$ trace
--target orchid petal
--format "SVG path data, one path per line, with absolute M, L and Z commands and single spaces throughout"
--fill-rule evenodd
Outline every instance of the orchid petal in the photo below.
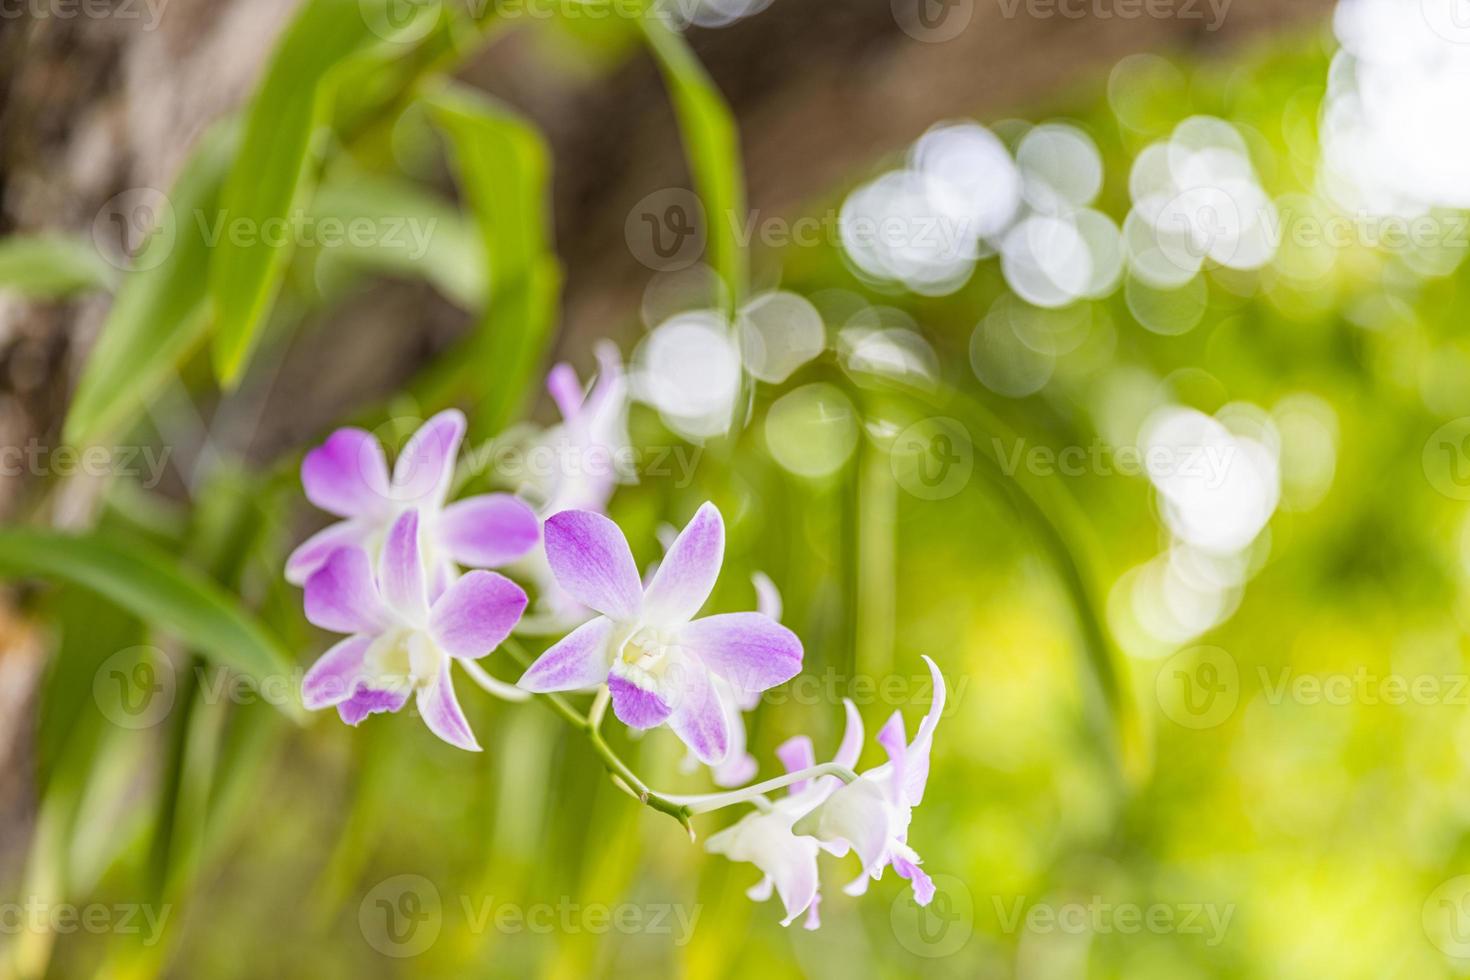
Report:
M 604 516 L 588 511 L 573 510 L 560 512 L 548 519 L 545 526 L 545 545 L 548 561 L 559 585 L 578 602 L 616 620 L 626 622 L 636 620 L 642 605 L 642 590 L 637 568 L 625 537 L 616 524 Z
M 564 420 L 570 420 L 578 414 L 584 399 L 584 392 L 575 370 L 570 364 L 563 362 L 554 366 L 548 374 L 546 381 L 547 389 Z
M 730 745 L 726 710 L 708 669 L 696 661 L 688 660 L 675 666 L 671 673 L 676 675 L 677 690 L 671 701 L 673 709 L 668 721 L 673 732 L 707 765 L 718 765 L 728 756 Z
M 285 567 L 285 578 L 290 584 L 300 587 L 337 550 L 344 547 L 363 547 L 367 535 L 366 528 L 357 520 L 343 520 L 329 525 L 309 537 L 294 550 L 287 559 Z
M 404 512 L 389 529 L 379 559 L 378 581 L 383 600 L 405 620 L 414 624 L 424 624 L 428 611 L 424 568 L 420 549 L 419 514 L 415 508 Z
M 801 642 L 793 632 L 759 613 L 745 612 L 714 615 L 693 621 L 677 630 L 678 642 L 700 659 L 713 671 L 742 690 L 765 690 L 788 680 L 800 671 L 803 653 Z
M 752 582 L 756 592 L 757 598 L 756 610 L 777 622 L 781 621 L 783 609 L 783 602 L 781 594 L 771 578 L 763 572 L 752 573 Z
M 372 577 L 371 566 L 367 553 L 358 548 L 343 548 L 333 553 L 323 565 L 308 580 L 305 588 L 304 605 L 306 618 L 314 625 L 333 632 L 352 634 L 375 634 L 380 632 L 388 617 Z
M 410 687 L 406 684 L 399 684 L 384 688 L 365 686 L 359 686 L 351 698 L 337 705 L 339 715 L 346 724 L 356 727 L 369 715 L 381 713 L 396 713 L 406 704 Z
M 936 889 L 930 877 L 920 868 L 918 860 L 910 861 L 903 855 L 895 853 L 891 858 L 891 863 L 897 874 L 911 882 L 916 903 L 921 906 L 928 906 L 935 895 Z
M 436 602 L 429 614 L 429 630 L 437 645 L 452 656 L 475 660 L 491 652 L 508 637 L 526 607 L 528 597 L 519 586 L 495 572 L 477 570 L 468 573 L 449 586 Z
M 481 750 L 456 698 L 450 672 L 450 662 L 447 658 L 442 664 L 438 676 L 427 686 L 418 689 L 416 704 L 419 712 L 429 730 L 449 744 L 467 751 L 477 752 Z
M 904 779 L 905 796 L 910 805 L 916 806 L 922 802 L 928 778 L 933 735 L 946 705 L 946 687 L 943 675 L 930 657 L 924 655 L 924 659 L 929 668 L 933 684 L 933 691 L 930 708 L 921 722 L 913 742 L 909 745 L 907 769 Z
M 855 704 L 849 698 L 843 698 L 846 715 L 846 725 L 842 741 L 833 761 L 839 765 L 849 769 L 855 768 L 859 758 L 865 733 L 862 717 Z
M 599 616 L 585 623 L 541 654 L 520 679 L 516 686 L 534 693 L 543 693 L 587 689 L 607 680 L 610 662 L 609 642 L 615 626 L 608 618 Z
M 712 503 L 704 503 L 671 545 L 648 586 L 644 596 L 645 619 L 655 626 L 670 627 L 688 623 L 710 597 L 723 561 L 725 534 L 721 514 Z
M 533 510 L 524 502 L 510 494 L 496 493 L 467 498 L 449 505 L 440 514 L 437 526 L 438 542 L 455 562 L 468 567 L 490 568 L 503 566 L 524 556 L 534 548 L 540 537 L 540 524 Z
M 614 672 L 609 675 L 608 682 L 615 716 L 629 727 L 644 730 L 659 726 L 669 719 L 672 708 L 666 699 L 657 691 L 647 689 L 626 676 L 618 673 L 615 661 Z
M 442 505 L 452 481 L 456 456 L 467 426 L 465 415 L 456 409 L 449 409 L 435 415 L 422 425 L 407 442 L 394 464 L 392 482 L 393 496 L 401 503 L 412 503 L 435 508 Z
M 307 453 L 302 462 L 301 477 L 307 499 L 321 509 L 345 518 L 374 516 L 382 513 L 391 501 L 386 462 L 381 445 L 373 435 L 359 428 L 344 428 L 336 431 L 320 446 Z
M 777 747 L 776 754 L 787 772 L 797 772 L 815 766 L 815 754 L 810 736 L 798 735 L 790 738 Z M 788 792 L 793 795 L 799 793 L 810 785 L 810 780 L 804 779 L 791 784 Z
M 902 715 L 900 711 L 895 710 L 878 734 L 877 741 L 885 750 L 889 756 L 892 774 L 886 786 L 890 801 L 897 805 L 902 805 L 905 801 L 905 776 L 908 747 Z
M 352 697 L 359 683 L 365 655 L 372 643 L 372 636 L 352 636 L 337 643 L 323 654 L 305 674 L 302 685 L 302 702 L 306 709 L 315 710 L 338 705 Z

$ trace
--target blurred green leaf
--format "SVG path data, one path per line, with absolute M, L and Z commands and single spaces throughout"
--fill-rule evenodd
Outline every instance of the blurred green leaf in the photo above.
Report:
M 472 423 L 478 432 L 499 432 L 521 408 L 557 322 L 560 267 L 549 248 L 549 156 L 542 138 L 532 126 L 477 94 L 458 88 L 446 88 L 428 97 L 431 112 L 447 138 L 463 194 L 477 222 L 486 268 L 486 309 L 464 351 L 451 354 L 448 379 L 441 377 L 429 401 L 446 400 L 445 391 L 472 371 L 480 400 Z
M 210 248 L 200 216 L 213 215 L 238 137 L 238 126 L 231 120 L 208 131 L 183 169 L 169 196 L 172 207 L 163 211 L 162 223 L 139 255 L 139 271 L 128 273 L 104 324 L 98 341 L 87 362 L 65 424 L 65 440 L 75 444 L 94 442 L 127 425 L 173 370 L 202 339 L 210 321 L 205 288 Z
M 292 670 L 291 662 L 277 642 L 229 594 L 201 574 L 179 565 L 175 558 L 144 543 L 108 533 L 70 534 L 42 528 L 0 528 L 0 574 L 56 579 L 92 590 L 150 623 L 171 632 L 219 664 L 235 669 L 257 681 Z M 280 708 L 296 716 L 300 710 L 283 703 Z
M 250 229 L 248 235 L 222 237 L 216 245 L 209 272 L 209 288 L 218 317 L 212 352 L 216 374 L 227 387 L 238 381 L 263 328 L 293 246 L 291 230 L 325 146 L 324 124 L 336 89 L 336 70 L 361 53 L 413 35 L 421 17 L 439 17 L 437 5 L 418 7 L 418 16 L 397 24 L 395 0 L 308 0 L 283 35 L 250 108 L 240 151 L 221 196 L 221 215 Z M 405 42 L 402 53 L 413 50 Z
M 23 296 L 35 298 L 55 298 L 91 289 L 110 288 L 114 279 L 114 271 L 101 256 L 91 242 L 84 239 L 49 235 L 36 236 L 21 236 L 0 240 L 0 291 L 14 291 Z
M 352 173 L 324 183 L 314 197 L 312 208 L 314 217 L 339 221 L 350 228 L 355 223 L 369 222 L 376 231 L 369 243 L 356 243 L 349 234 L 341 245 L 321 249 L 319 261 L 337 262 L 378 271 L 424 278 L 462 308 L 476 310 L 483 306 L 486 292 L 486 270 L 481 243 L 475 231 L 449 203 L 408 181 Z
M 737 127 L 728 105 L 680 33 L 659 17 L 649 14 L 637 19 L 644 37 L 663 74 L 677 116 L 694 184 L 705 209 L 707 260 L 729 288 L 729 313 L 738 306 L 747 286 L 747 258 L 738 234 L 746 219 L 743 175 Z

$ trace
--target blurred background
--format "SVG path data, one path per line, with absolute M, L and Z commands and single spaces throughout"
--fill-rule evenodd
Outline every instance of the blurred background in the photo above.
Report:
M 1445 977 L 1470 973 L 1470 679 L 1464 648 L 1470 624 L 1470 214 L 1470 10 L 1459 0 L 686 0 L 653 5 L 634 0 L 28 0 L 0 12 L 0 976 L 440 976 Z M 405 713 L 349 727 L 295 710 L 300 673 L 328 645 L 281 576 L 286 553 L 325 521 L 300 494 L 300 456 L 341 424 L 365 425 L 394 449 L 433 411 L 457 405 L 471 417 L 460 492 L 503 488 L 542 502 L 576 473 L 527 463 L 560 421 L 543 381 L 558 360 L 588 379 L 625 363 L 629 467 L 609 506 L 643 565 L 706 498 L 726 514 L 730 550 L 710 610 L 751 608 L 756 574 L 769 575 L 807 652 L 802 676 L 766 694 L 747 722 L 762 776 L 778 773 L 775 746 L 804 732 L 829 759 L 850 697 L 873 732 L 897 709 L 912 732 L 930 703 L 927 653 L 949 681 L 927 796 L 909 832 L 940 892 L 926 911 L 891 874 L 859 899 L 841 894 L 857 863 L 823 859 L 823 928 L 809 933 L 744 895 L 760 874 L 702 849 L 737 812 L 696 818 L 699 841 L 613 787 L 587 743 L 552 712 L 459 690 L 485 753 L 454 752 Z M 634 739 L 616 725 L 612 744 L 652 786 L 685 794 L 711 789 L 667 730 Z

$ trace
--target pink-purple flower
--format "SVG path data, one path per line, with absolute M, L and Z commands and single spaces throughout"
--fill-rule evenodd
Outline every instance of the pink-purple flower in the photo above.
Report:
M 355 726 L 371 713 L 400 711 L 412 693 L 427 727 L 447 743 L 474 752 L 480 748 L 458 703 L 452 683 L 451 666 L 456 660 L 477 660 L 494 650 L 509 634 L 524 610 L 528 599 L 521 588 L 497 573 L 480 570 L 465 574 L 435 594 L 423 559 L 420 514 L 411 508 L 394 520 L 379 551 L 376 574 L 367 551 L 353 545 L 334 550 L 306 581 L 305 606 L 307 618 L 322 629 L 350 635 L 327 651 L 304 676 L 303 703 L 311 710 L 335 706 L 344 721 Z
M 476 496 L 445 504 L 453 481 L 455 460 L 466 429 L 465 415 L 453 409 L 436 414 L 415 432 L 397 458 L 390 474 L 383 448 L 372 434 L 357 428 L 340 428 L 302 460 L 302 481 L 307 497 L 318 507 L 344 519 L 311 536 L 287 559 L 286 578 L 295 585 L 304 584 L 339 548 L 357 547 L 375 556 L 391 527 L 409 508 L 417 511 L 430 591 L 437 596 L 454 579 L 456 565 L 477 568 L 501 567 L 527 554 L 539 541 L 539 522 L 530 507 L 512 495 L 499 493 Z
M 706 502 L 679 535 L 645 589 L 624 534 L 609 518 L 587 511 L 565 511 L 549 518 L 544 530 L 547 559 L 559 585 L 576 600 L 599 614 L 544 652 L 519 681 L 521 688 L 537 693 L 588 689 L 607 683 L 615 716 L 632 728 L 647 729 L 666 724 L 707 764 L 717 764 L 727 757 L 731 743 L 727 696 L 714 680 L 722 677 L 735 692 L 760 692 L 788 680 L 800 670 L 803 651 L 796 634 L 758 612 L 730 613 L 694 618 L 711 594 L 723 562 L 724 526 L 718 509 Z

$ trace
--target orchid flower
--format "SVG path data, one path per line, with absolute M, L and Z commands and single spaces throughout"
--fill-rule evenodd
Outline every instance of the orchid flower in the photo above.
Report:
M 796 634 L 756 611 L 694 618 L 711 593 L 724 559 L 724 520 L 713 504 L 705 503 L 679 535 L 645 589 L 626 539 L 615 523 L 600 514 L 574 510 L 553 515 L 544 525 L 547 557 L 558 584 L 578 602 L 600 613 L 544 652 L 519 681 L 520 688 L 537 693 L 588 689 L 607 683 L 615 715 L 631 728 L 649 729 L 666 723 L 703 763 L 716 765 L 730 754 L 730 730 L 724 697 L 713 678 L 722 677 L 738 690 L 760 692 L 790 679 L 800 670 L 803 652 Z
M 920 868 L 921 858 L 906 842 L 913 809 L 922 802 L 928 775 L 933 733 L 942 714 L 946 695 L 944 679 L 932 659 L 925 657 L 933 679 L 933 699 L 913 741 L 907 742 L 901 713 L 895 711 L 876 737 L 887 753 L 890 761 L 859 776 L 857 780 L 839 788 L 819 807 L 802 818 L 795 827 L 796 834 L 812 834 L 837 856 L 854 850 L 863 862 L 863 872 L 843 890 L 851 896 L 865 893 L 869 879 L 877 880 L 890 864 L 899 876 L 911 881 L 916 902 L 927 906 L 936 891 L 928 875 Z
M 522 589 L 496 572 L 471 571 L 451 583 L 433 599 L 423 558 L 419 511 L 410 508 L 397 518 L 388 531 L 379 556 L 376 579 L 368 553 L 357 547 L 338 548 L 306 581 L 305 609 L 308 620 L 323 629 L 351 635 L 328 650 L 308 671 L 303 682 L 303 703 L 312 710 L 335 706 L 344 722 L 355 726 L 371 713 L 399 711 L 413 692 L 418 711 L 431 731 L 450 744 L 473 752 L 480 749 L 454 694 L 450 665 L 457 660 L 478 670 L 472 662 L 494 650 L 510 633 L 528 602 Z
M 618 482 L 633 482 L 633 474 L 626 472 L 628 391 L 622 363 L 617 346 L 605 340 L 597 345 L 598 374 L 590 388 L 585 390 L 572 365 L 562 362 L 553 367 L 547 378 L 547 388 L 564 421 L 544 434 L 538 444 L 551 450 L 563 463 L 539 490 L 546 502 L 538 509 L 542 517 L 573 509 L 604 512 Z M 519 568 L 537 586 L 536 612 L 524 619 L 518 631 L 538 635 L 561 633 L 588 620 L 593 614 L 559 587 L 551 570 L 539 539 Z
M 730 749 L 726 759 L 712 767 L 712 778 L 716 785 L 723 787 L 736 787 L 748 782 L 756 775 L 758 768 L 755 758 L 746 749 L 748 737 L 742 713 L 754 710 L 760 702 L 761 692 L 738 690 L 722 677 L 716 676 L 713 680 L 727 715 L 727 725 L 730 735 Z M 770 578 L 760 571 L 751 576 L 757 595 L 757 611 L 776 622 L 781 620 L 782 604 L 780 593 Z M 700 764 L 698 757 L 690 749 L 681 764 L 682 772 L 694 772 Z
M 813 837 L 794 834 L 792 825 L 823 803 L 842 782 L 837 776 L 823 776 L 790 784 L 788 795 L 773 802 L 755 801 L 762 808 L 708 839 L 705 849 L 737 861 L 753 863 L 764 875 L 746 894 L 754 901 L 766 901 L 773 892 L 779 896 L 787 913 L 781 925 L 788 925 L 805 911 L 804 929 L 813 930 L 821 926 L 818 910 L 820 901 L 817 856 L 823 845 Z M 852 701 L 844 699 L 848 726 L 833 762 L 848 769 L 856 765 L 863 738 L 863 723 Z M 809 736 L 795 736 L 777 748 L 777 754 L 788 772 L 797 772 L 814 767 L 814 753 Z
M 445 505 L 453 477 L 455 460 L 466 429 L 465 415 L 453 409 L 436 414 L 415 432 L 394 464 L 391 479 L 382 447 L 372 434 L 357 428 L 340 428 L 302 460 L 302 480 L 307 497 L 318 507 L 344 519 L 311 536 L 290 555 L 286 567 L 287 580 L 301 586 L 340 548 L 357 547 L 374 556 L 399 517 L 410 509 L 417 511 L 431 595 L 438 596 L 455 574 L 454 564 L 476 568 L 500 567 L 527 554 L 539 541 L 539 522 L 529 506 L 510 494 L 498 493 L 475 496 Z

